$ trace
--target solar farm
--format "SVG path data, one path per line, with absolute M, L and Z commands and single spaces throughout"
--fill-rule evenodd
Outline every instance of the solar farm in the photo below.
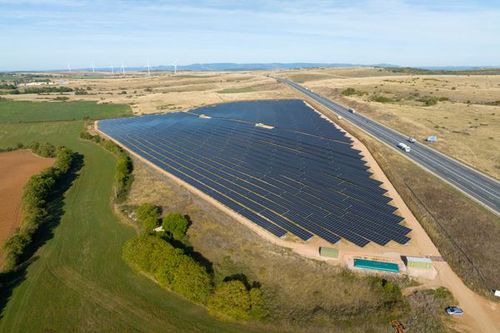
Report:
M 391 198 L 386 196 L 380 182 L 374 179 L 360 151 L 352 147 L 353 141 L 341 131 L 300 100 L 238 102 L 200 108 L 190 111 L 128 118 L 101 120 L 98 129 L 130 150 L 167 172 L 198 189 L 279 238 L 291 233 L 305 242 L 315 235 L 333 244 L 345 240 L 362 247 L 372 242 L 383 246 L 393 241 L 402 245 L 408 242 L 410 229 L 401 224 L 403 218 L 395 214 L 396 208 L 389 204 Z

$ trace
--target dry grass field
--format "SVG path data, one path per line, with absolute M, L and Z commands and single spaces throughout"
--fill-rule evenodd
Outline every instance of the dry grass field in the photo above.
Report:
M 35 155 L 29 150 L 19 150 L 15 151 L 0 153 L 0 247 L 6 239 L 14 233 L 21 220 L 21 205 L 22 191 L 25 184 L 31 176 L 38 173 L 52 165 L 54 160 L 50 158 L 43 158 Z M 3 250 L 0 250 L 0 268 L 3 263 Z
M 413 75 L 394 73 L 387 70 L 375 68 L 355 68 L 351 69 L 319 69 L 281 72 L 280 75 L 288 77 L 323 95 L 355 108 L 360 112 L 382 123 L 423 141 L 428 135 L 438 135 L 438 141 L 432 146 L 496 178 L 500 178 L 500 151 L 497 146 L 500 139 L 500 75 Z
M 371 285 L 371 277 L 353 273 L 344 269 L 339 266 L 305 258 L 287 249 L 272 244 L 205 201 L 192 194 L 167 177 L 159 173 L 139 160 L 134 158 L 134 182 L 128 199 L 124 206 L 130 209 L 144 202 L 150 202 L 162 207 L 164 213 L 181 212 L 188 215 L 192 223 L 188 231 L 189 242 L 196 252 L 200 253 L 212 263 L 218 280 L 231 275 L 244 273 L 250 281 L 258 281 L 262 286 L 270 309 L 269 328 L 279 326 L 283 331 L 320 332 L 391 332 L 388 316 L 397 316 L 405 322 L 413 321 L 412 327 L 415 332 L 426 332 L 425 325 L 433 331 L 447 332 L 446 323 L 451 323 L 443 315 L 437 299 L 430 295 L 426 301 L 427 308 L 414 303 L 428 291 L 410 294 L 405 302 L 407 308 L 401 307 L 401 313 L 388 314 L 380 302 L 382 298 Z M 408 280 L 397 277 L 399 284 L 403 287 L 415 285 Z
M 135 114 L 143 114 L 184 110 L 189 108 L 218 103 L 242 100 L 288 98 L 292 97 L 292 92 L 280 85 L 273 79 L 268 78 L 258 72 L 243 72 L 227 73 L 205 72 L 192 72 L 186 73 L 178 72 L 176 76 L 171 73 L 152 73 L 150 77 L 143 73 L 133 73 L 122 75 L 117 75 L 104 74 L 100 76 L 77 76 L 68 74 L 61 78 L 52 79 L 56 82 L 62 82 L 65 86 L 80 90 L 83 94 L 68 93 L 45 95 L 30 94 L 10 95 L 7 98 L 19 100 L 52 100 L 63 97 L 69 100 L 91 100 L 106 103 L 129 104 Z

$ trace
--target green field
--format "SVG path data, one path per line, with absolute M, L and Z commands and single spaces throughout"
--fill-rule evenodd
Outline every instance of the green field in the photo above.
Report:
M 68 120 L 81 120 L 85 118 L 93 119 L 114 118 L 128 116 L 132 114 L 130 107 L 128 105 L 112 104 L 99 104 L 89 101 L 63 102 L 37 102 L 0 100 L 0 123 L 40 122 Z
M 115 157 L 97 145 L 78 138 L 84 123 L 80 121 L 14 124 L 0 124 L 0 147 L 7 147 L 19 143 L 29 143 L 35 140 L 65 145 L 83 155 L 84 164 L 72 186 L 64 196 L 64 213 L 50 240 L 38 250 L 33 261 L 28 267 L 26 275 L 13 291 L 2 310 L 0 322 L 0 332 L 257 332 L 261 329 L 220 321 L 210 316 L 204 308 L 193 304 L 161 288 L 152 281 L 132 271 L 121 259 L 121 250 L 123 243 L 134 235 L 133 229 L 121 222 L 113 213 L 111 202 L 114 175 Z M 60 119 L 51 111 L 51 118 L 56 120 L 66 119 L 66 109 Z

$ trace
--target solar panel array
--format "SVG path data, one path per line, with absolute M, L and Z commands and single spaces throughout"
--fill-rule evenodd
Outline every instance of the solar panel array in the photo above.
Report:
M 277 236 L 282 237 L 288 232 L 305 241 L 316 235 L 332 243 L 344 239 L 363 247 L 371 241 L 384 246 L 391 240 L 404 245 L 409 241 L 408 233 L 412 230 L 400 224 L 403 218 L 394 214 L 396 208 L 388 204 L 391 199 L 384 195 L 386 191 L 380 187 L 381 183 L 373 178 L 360 152 L 352 147 L 352 140 L 299 100 L 230 103 L 183 112 L 100 121 L 100 130 L 112 137 L 131 150 L 166 171 L 188 183 Z M 258 122 L 269 126 L 256 126 Z

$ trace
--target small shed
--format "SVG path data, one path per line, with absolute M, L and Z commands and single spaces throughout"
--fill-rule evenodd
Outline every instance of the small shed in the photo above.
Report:
M 415 257 L 407 256 L 406 258 L 407 266 L 411 268 L 427 269 L 431 269 L 432 267 L 432 261 L 430 258 L 422 257 Z
M 320 247 L 319 251 L 321 256 L 326 257 L 338 259 L 339 255 L 339 251 L 338 250 L 334 248 L 324 247 Z
M 427 142 L 436 142 L 438 140 L 436 135 L 430 135 L 432 136 L 428 136 L 426 139 Z

